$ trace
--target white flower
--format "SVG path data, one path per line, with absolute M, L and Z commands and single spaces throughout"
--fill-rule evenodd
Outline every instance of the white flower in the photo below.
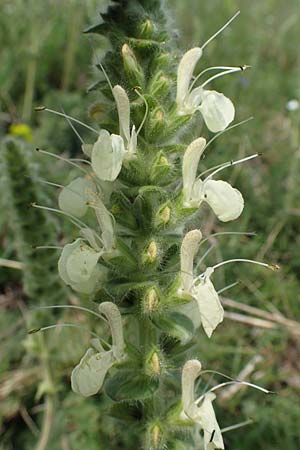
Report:
M 89 200 L 90 198 L 89 206 L 93 207 L 95 211 L 96 217 L 100 228 L 102 232 L 101 237 L 103 244 L 103 246 L 106 252 L 110 252 L 114 249 L 115 245 L 114 227 L 113 216 L 107 209 L 104 204 L 99 194 L 91 191 L 89 191 Z
M 95 250 L 87 244 L 80 238 L 72 243 L 65 245 L 58 262 L 58 270 L 60 276 L 66 284 L 71 286 L 76 291 L 88 294 L 94 291 L 94 290 L 105 274 L 106 269 L 97 265 L 99 259 L 101 255 L 101 252 Z
M 114 364 L 122 359 L 124 355 L 124 342 L 121 316 L 118 307 L 114 304 L 110 302 L 105 302 L 99 305 L 99 310 L 107 319 L 110 326 L 112 337 L 112 348 L 109 350 L 104 350 L 99 339 L 92 339 L 91 346 L 86 352 L 77 366 L 73 369 L 71 377 L 71 383 L 73 391 L 86 397 L 96 394 L 101 388 L 108 371 Z
M 200 277 L 194 278 L 193 270 L 194 258 L 198 251 L 202 235 L 200 230 L 192 230 L 186 234 L 182 242 L 181 249 L 181 287 L 177 295 L 189 294 L 192 298 L 189 303 L 181 307 L 181 311 L 191 319 L 196 329 L 202 324 L 204 330 L 208 337 L 210 337 L 218 324 L 223 321 L 224 311 L 216 291 L 210 279 L 214 271 L 214 268 L 208 268 Z
M 200 425 L 204 432 L 204 446 L 205 450 L 224 449 L 224 445 L 221 431 L 216 419 L 212 403 L 216 395 L 210 392 L 202 396 L 200 406 L 198 404 L 195 399 L 195 381 L 201 373 L 202 366 L 198 360 L 188 360 L 185 364 L 182 371 L 182 402 L 183 410 L 181 416 L 182 419 L 190 419 L 196 424 Z
M 199 279 L 199 284 L 193 286 L 192 291 L 193 298 L 195 299 L 198 307 L 201 322 L 205 332 L 209 338 L 212 334 L 216 327 L 223 321 L 224 315 L 224 311 L 218 295 L 210 279 L 211 276 L 215 270 L 209 266 L 204 272 Z
M 202 48 L 196 47 L 186 52 L 179 63 L 177 75 L 177 95 L 176 99 L 177 105 L 177 111 L 179 115 L 193 114 L 199 109 L 205 122 L 210 131 L 217 132 L 224 130 L 233 120 L 235 115 L 235 111 L 233 103 L 221 93 L 213 90 L 205 90 L 204 87 L 210 80 L 209 80 L 199 87 L 195 88 L 190 87 L 195 67 L 203 53 Z M 226 73 L 230 73 L 229 69 Z
M 286 109 L 291 112 L 291 111 L 295 111 L 299 109 L 300 108 L 300 104 L 298 100 L 296 99 L 293 99 L 289 100 L 286 104 Z
M 215 181 L 211 179 L 213 174 L 209 175 L 203 182 L 201 179 L 196 179 L 197 167 L 201 156 L 205 148 L 206 142 L 205 138 L 198 138 L 189 145 L 184 155 L 182 171 L 183 175 L 183 184 L 184 206 L 190 208 L 195 208 L 199 207 L 203 201 L 209 205 L 217 216 L 219 220 L 225 222 L 233 220 L 239 217 L 244 207 L 244 201 L 241 193 L 227 182 L 220 180 Z
M 88 199 L 88 191 L 90 190 L 95 191 L 96 189 L 94 183 L 90 180 L 86 178 L 82 177 L 78 177 L 62 189 L 59 195 L 58 199 L 58 203 L 61 210 L 76 217 L 81 218 L 86 214 L 88 207 L 87 203 Z
M 193 283 L 193 264 L 194 258 L 198 251 L 199 245 L 202 238 L 202 234 L 200 230 L 193 230 L 188 232 L 183 239 L 181 247 L 181 282 L 181 287 L 183 292 L 190 293 Z
M 137 134 L 133 125 L 132 129 L 130 134 L 130 105 L 128 97 L 124 89 L 121 86 L 117 85 L 112 90 L 116 103 L 119 117 L 120 135 L 112 134 L 105 130 L 101 130 L 98 139 L 92 148 L 91 159 L 92 167 L 99 179 L 106 181 L 114 181 L 118 176 L 121 170 L 124 159 L 129 158 L 136 152 L 137 142 Z
M 114 181 L 120 173 L 124 157 L 126 153 L 123 139 L 120 135 L 111 134 L 105 130 L 101 130 L 98 139 L 94 145 L 92 150 L 91 159 L 92 167 L 99 179 L 106 181 Z
M 96 394 L 101 388 L 107 372 L 113 364 L 114 362 L 113 356 L 111 351 L 105 351 L 102 347 L 99 340 L 97 345 L 101 346 L 101 351 L 98 347 L 98 351 L 91 347 L 87 350 L 77 366 L 73 369 L 71 377 L 71 385 L 73 391 L 86 397 Z

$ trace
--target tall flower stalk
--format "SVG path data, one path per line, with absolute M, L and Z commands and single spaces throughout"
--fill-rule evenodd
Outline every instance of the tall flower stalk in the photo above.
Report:
M 201 329 L 210 337 L 223 319 L 223 306 L 211 279 L 221 263 L 208 267 L 202 274 L 195 268 L 194 259 L 200 252 L 202 236 L 201 230 L 207 208 L 211 208 L 219 221 L 227 222 L 238 218 L 243 213 L 244 201 L 242 194 L 227 182 L 218 178 L 222 170 L 235 164 L 247 162 L 259 155 L 250 155 L 242 160 L 226 163 L 201 174 L 201 160 L 208 145 L 209 132 L 222 133 L 234 121 L 235 111 L 233 102 L 224 95 L 213 89 L 221 76 L 241 72 L 247 67 L 219 66 L 204 69 L 197 77 L 196 64 L 205 65 L 205 49 L 212 39 L 221 39 L 219 35 L 232 19 L 202 45 L 179 55 L 173 35 L 168 26 L 168 14 L 159 0 L 117 0 L 102 16 L 102 22 L 89 28 L 86 32 L 103 34 L 110 39 L 112 49 L 97 63 L 100 79 L 93 87 L 96 91 L 96 101 L 91 109 L 105 111 L 102 122 L 98 126 L 78 123 L 74 118 L 66 117 L 74 127 L 85 126 L 91 131 L 89 142 L 82 142 L 83 157 L 69 162 L 78 169 L 78 176 L 60 191 L 58 199 L 59 210 L 51 209 L 66 216 L 78 230 L 78 237 L 65 245 L 58 262 L 59 275 L 71 289 L 82 294 L 84 303 L 98 304 L 98 319 L 108 330 L 102 337 L 92 330 L 93 337 L 71 375 L 73 391 L 86 397 L 100 393 L 101 406 L 107 412 L 134 425 L 128 430 L 117 430 L 118 448 L 174 449 L 202 447 L 206 449 L 224 448 L 224 440 L 213 409 L 214 388 L 195 401 L 194 382 L 202 374 L 199 360 L 188 360 L 194 341 L 207 338 Z M 184 131 L 200 122 L 204 122 L 203 134 L 190 142 L 183 141 Z M 250 261 L 271 269 L 276 267 L 262 262 Z M 41 106 L 39 110 L 56 113 Z

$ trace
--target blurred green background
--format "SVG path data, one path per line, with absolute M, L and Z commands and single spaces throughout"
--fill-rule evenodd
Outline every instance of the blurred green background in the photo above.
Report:
M 204 232 L 235 231 L 255 231 L 258 235 L 252 239 L 226 235 L 212 241 L 213 247 L 205 263 L 235 257 L 257 259 L 280 264 L 282 270 L 275 275 L 254 266 L 233 265 L 217 273 L 216 285 L 220 288 L 239 280 L 239 285 L 223 293 L 227 317 L 210 342 L 201 334 L 201 352 L 196 355 L 206 367 L 223 372 L 233 377 L 243 377 L 277 392 L 270 397 L 249 389 L 223 391 L 217 406 L 218 421 L 224 427 L 250 419 L 254 422 L 246 427 L 223 434 L 227 448 L 233 450 L 295 450 L 300 448 L 300 322 L 300 235 L 299 231 L 300 201 L 299 177 L 300 167 L 300 74 L 299 31 L 300 9 L 299 0 L 168 0 L 174 32 L 179 34 L 178 45 L 184 50 L 201 44 L 209 37 L 240 8 L 241 16 L 205 50 L 199 66 L 250 64 L 252 69 L 240 75 L 219 79 L 215 87 L 235 102 L 237 113 L 236 122 L 254 116 L 252 121 L 225 134 L 216 140 L 205 160 L 209 166 L 257 152 L 262 153 L 261 159 L 230 169 L 225 174 L 242 191 L 246 201 L 244 213 L 238 222 L 227 224 L 216 223 L 212 215 L 207 217 Z M 104 10 L 107 3 L 103 0 L 0 0 L 0 137 L 10 134 L 18 135 L 33 155 L 31 162 L 41 177 L 47 172 L 47 178 L 57 182 L 71 176 L 67 167 L 35 156 L 32 150 L 36 145 L 64 155 L 76 155 L 80 149 L 80 143 L 64 119 L 34 112 L 34 107 L 43 104 L 88 122 L 88 109 L 98 96 L 86 94 L 95 77 L 92 61 L 104 52 L 106 43 L 103 38 L 86 36 L 81 33 L 85 27 L 98 21 L 98 12 Z M 0 277 L 0 450 L 40 449 L 39 434 L 44 407 L 42 366 L 40 354 L 44 344 L 26 336 L 30 303 L 24 292 L 20 270 L 2 266 Z M 46 448 L 50 450 L 99 449 L 98 430 L 102 420 L 97 409 L 97 398 L 81 399 L 70 391 L 69 380 L 70 370 L 82 351 L 81 336 L 71 331 L 54 332 L 48 344 L 55 374 L 59 384 L 57 410 L 52 414 L 53 432 Z M 0 259 L 18 260 L 19 256 L 12 216 L 6 214 L 11 204 L 7 198 L 4 179 L 1 186 Z M 48 240 L 46 244 L 56 245 L 67 226 L 61 218 L 52 223 L 54 243 Z M 44 195 L 46 202 L 53 205 L 55 192 L 50 187 L 39 184 L 35 195 Z M 66 313 L 40 320 L 67 321 Z M 77 321 L 87 320 L 78 315 Z

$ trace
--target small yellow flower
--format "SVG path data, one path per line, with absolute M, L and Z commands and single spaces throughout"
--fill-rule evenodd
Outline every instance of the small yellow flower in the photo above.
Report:
M 9 129 L 9 133 L 14 136 L 18 136 L 21 137 L 28 142 L 31 142 L 32 140 L 32 131 L 30 127 L 26 124 L 22 123 L 17 123 L 19 124 L 12 124 Z

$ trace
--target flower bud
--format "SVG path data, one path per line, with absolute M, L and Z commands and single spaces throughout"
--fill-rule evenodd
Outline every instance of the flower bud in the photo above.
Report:
M 149 315 L 150 315 L 154 313 L 158 310 L 160 301 L 158 292 L 157 291 L 156 287 L 151 287 L 147 292 L 143 300 L 143 310 L 144 314 Z
M 159 97 L 163 96 L 167 94 L 171 85 L 171 81 L 163 72 L 159 71 L 160 72 L 156 73 L 150 83 L 149 90 L 150 95 L 154 97 Z
M 153 139 L 158 138 L 163 134 L 165 130 L 167 125 L 165 117 L 165 114 L 162 108 L 158 107 L 151 111 L 149 115 L 149 124 L 147 132 L 150 139 Z
M 149 376 L 154 377 L 159 377 L 159 376 L 161 372 L 161 362 L 159 353 L 156 348 L 150 352 L 150 353 L 146 360 L 146 364 L 145 366 L 146 372 Z
M 169 176 L 172 171 L 172 165 L 168 160 L 166 156 L 161 152 L 157 155 L 157 156 L 155 160 L 151 169 L 150 178 L 152 183 L 154 184 L 158 184 L 163 185 L 167 184 L 170 180 Z
M 151 241 L 145 252 L 143 253 L 142 258 L 144 264 L 152 264 L 158 261 L 158 255 L 159 251 L 157 243 L 155 241 Z
M 134 53 L 132 49 L 126 44 L 125 43 L 122 47 L 122 55 L 123 59 L 124 69 L 129 79 L 133 86 L 142 86 L 144 83 L 144 74 L 142 69 L 138 62 Z
M 163 425 L 156 420 L 151 422 L 148 426 L 147 435 L 147 444 L 146 448 L 149 450 L 159 450 L 165 448 L 165 440 L 163 437 Z
M 139 37 L 143 39 L 151 39 L 155 30 L 155 24 L 149 19 L 147 19 L 139 25 Z
M 167 225 L 170 221 L 171 219 L 172 211 L 168 203 L 160 207 L 158 211 L 156 212 L 154 222 L 155 227 L 159 227 Z

